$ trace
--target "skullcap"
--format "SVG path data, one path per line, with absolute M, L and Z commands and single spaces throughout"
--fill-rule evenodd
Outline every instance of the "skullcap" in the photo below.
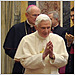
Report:
M 37 5 L 29 5 L 26 10 L 27 11 L 30 7 L 35 6 Z

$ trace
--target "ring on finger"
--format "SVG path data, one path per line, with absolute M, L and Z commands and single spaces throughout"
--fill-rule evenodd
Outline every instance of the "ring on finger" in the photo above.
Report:
M 49 49 L 50 51 L 52 50 L 50 49 Z
M 49 49 L 49 46 L 47 46 L 47 49 Z

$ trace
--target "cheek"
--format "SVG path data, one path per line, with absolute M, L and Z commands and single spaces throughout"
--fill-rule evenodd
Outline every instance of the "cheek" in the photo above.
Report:
M 31 18 L 31 21 L 35 23 L 36 18 L 35 20 L 35 18 Z
M 46 31 L 43 29 L 39 31 L 42 33 L 44 33 Z
M 41 34 L 45 32 L 44 31 L 40 29 L 38 32 Z
M 52 19 L 52 25 L 54 23 Z
M 48 33 L 52 32 L 51 31 L 51 27 L 49 30 L 48 28 Z
M 32 22 L 35 22 L 35 19 L 34 18 L 30 18 L 31 23 Z
M 49 30 L 49 34 L 51 31 L 52 30 Z
M 31 21 L 31 18 L 29 16 L 28 20 Z

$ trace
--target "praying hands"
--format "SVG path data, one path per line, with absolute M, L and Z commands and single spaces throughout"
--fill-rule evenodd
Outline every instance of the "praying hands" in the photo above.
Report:
M 48 56 L 52 59 L 55 59 L 55 55 L 53 53 L 53 45 L 51 41 L 49 41 L 46 46 L 45 50 L 43 54 L 43 61 L 48 54 L 50 55 Z

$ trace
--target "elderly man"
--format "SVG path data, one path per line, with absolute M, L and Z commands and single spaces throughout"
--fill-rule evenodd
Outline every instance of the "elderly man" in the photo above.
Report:
M 36 19 L 35 23 L 35 27 L 37 31 L 33 33 L 22 38 L 22 39 L 19 45 L 16 53 L 14 59 L 16 61 L 20 61 L 20 63 L 24 66 L 22 67 L 26 68 L 25 72 L 23 73 L 28 74 L 59 74 L 58 71 L 59 68 L 67 64 L 68 56 L 68 55 L 65 45 L 63 38 L 59 36 L 56 34 L 50 33 L 51 31 L 51 22 L 50 18 L 46 15 L 44 14 L 40 14 Z
M 35 26 L 35 21 L 37 17 L 41 12 L 39 8 L 37 6 L 33 5 L 29 5 L 26 10 L 25 16 L 26 14 L 27 20 L 26 21 L 15 25 L 10 29 L 6 37 L 4 44 L 4 46 L 3 46 L 5 50 L 5 53 L 12 58 L 14 58 L 14 56 L 16 52 L 18 45 L 22 37 L 35 31 L 34 24 Z M 16 74 L 22 74 L 23 73 L 23 69 L 24 69 L 20 63 L 21 62 L 15 62 L 13 70 L 13 72 L 11 73 Z
M 65 34 L 67 30 L 67 28 L 61 27 L 59 24 L 59 16 L 58 12 L 54 11 L 50 11 L 49 13 L 48 11 L 48 15 L 52 21 L 52 28 L 51 29 L 53 33 L 57 34 L 63 38 L 65 41 Z

